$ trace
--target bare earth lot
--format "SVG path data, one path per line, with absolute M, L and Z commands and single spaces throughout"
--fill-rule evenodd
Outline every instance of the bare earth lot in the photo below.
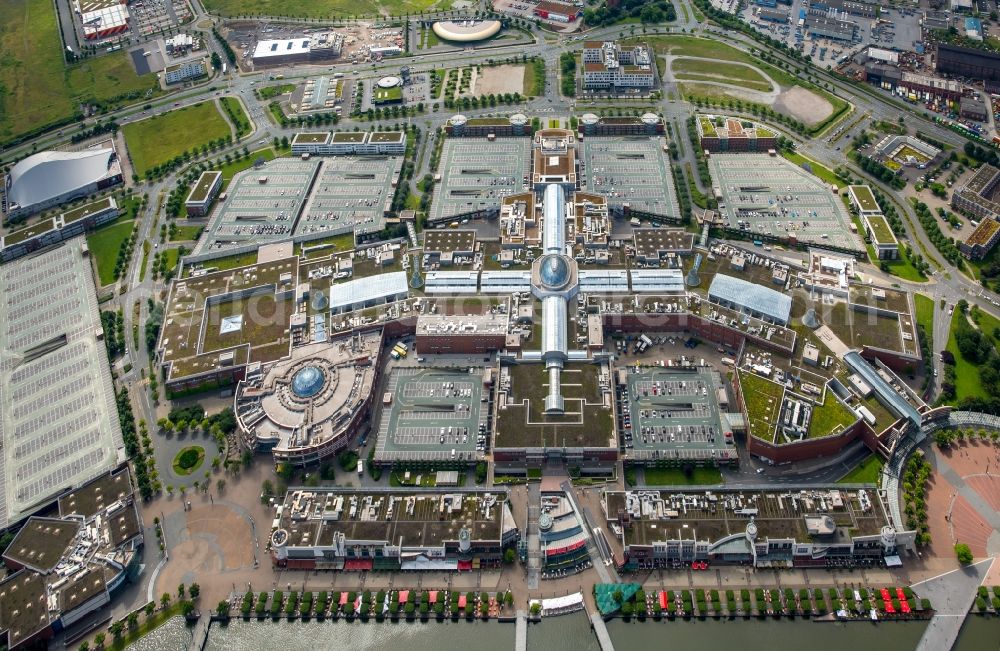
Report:
M 781 92 L 773 105 L 774 110 L 791 115 L 809 126 L 820 123 L 831 115 L 834 107 L 824 98 L 804 88 L 798 86 L 794 86 Z
M 473 95 L 482 95 L 512 93 L 523 93 L 524 65 L 503 65 L 495 67 L 484 67 L 481 73 L 476 78 L 473 91 Z

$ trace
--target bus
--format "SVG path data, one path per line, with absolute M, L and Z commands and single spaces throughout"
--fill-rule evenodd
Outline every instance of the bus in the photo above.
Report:
M 395 353 L 400 357 L 407 357 L 407 351 L 398 344 L 391 351 Z
M 357 468 L 357 472 L 359 476 L 363 476 L 363 460 L 359 458 L 358 461 Z

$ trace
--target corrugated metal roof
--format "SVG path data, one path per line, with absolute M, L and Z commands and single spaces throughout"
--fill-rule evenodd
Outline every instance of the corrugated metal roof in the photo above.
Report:
M 669 292 L 681 292 L 685 291 L 683 272 L 679 269 L 653 269 L 649 270 L 631 270 L 632 286 L 633 292 L 652 292 L 656 293 Z
M 580 291 L 585 293 L 594 292 L 628 292 L 629 288 L 628 281 L 628 272 L 624 270 L 585 270 L 578 273 Z
M 377 301 L 408 292 L 408 286 L 405 272 L 399 271 L 362 278 L 330 286 L 330 309 L 336 309 L 370 301 Z
M 484 271 L 481 275 L 481 291 L 485 293 L 496 293 L 519 292 L 529 291 L 531 287 L 531 274 L 530 270 L 518 270 L 516 271 Z
M 478 272 L 472 271 L 433 271 L 426 274 L 424 288 L 425 293 L 478 293 Z
M 716 273 L 709 289 L 709 298 L 738 306 L 755 313 L 762 314 L 782 323 L 788 323 L 792 302 L 791 297 L 769 288 L 742 279 Z

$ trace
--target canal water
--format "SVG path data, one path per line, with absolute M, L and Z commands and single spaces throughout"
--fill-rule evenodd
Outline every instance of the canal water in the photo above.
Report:
M 842 651 L 846 648 L 909 651 L 916 648 L 927 622 L 837 623 L 818 623 L 808 620 L 752 620 L 665 621 L 625 622 L 616 619 L 607 625 L 616 649 L 661 648 L 664 640 L 669 639 L 669 649 L 700 651 L 731 647 L 735 642 L 742 651 L 773 651 L 807 644 L 810 651 Z M 515 625 L 495 622 L 368 623 L 337 621 L 286 622 L 234 620 L 226 626 L 215 624 L 211 628 L 205 651 L 254 651 L 279 648 L 283 651 L 316 651 L 333 648 L 347 648 L 354 650 L 441 651 L 445 649 L 465 648 L 480 651 L 509 651 L 514 648 Z M 549 651 L 599 651 L 599 646 L 584 613 L 545 619 L 528 627 L 528 648 Z M 954 651 L 997 651 L 1000 646 L 1000 618 L 970 617 L 965 624 Z M 178 617 L 129 648 L 138 651 L 168 650 L 186 651 L 192 638 L 191 632 Z

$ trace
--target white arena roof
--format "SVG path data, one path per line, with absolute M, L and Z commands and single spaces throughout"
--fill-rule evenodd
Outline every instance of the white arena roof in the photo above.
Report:
M 501 25 L 500 21 L 492 20 L 482 21 L 469 20 L 465 21 L 440 21 L 434 23 L 432 29 L 438 37 L 449 41 L 466 42 L 481 40 L 491 37 L 500 31 Z
M 22 209 L 45 202 L 101 180 L 108 176 L 113 161 L 114 151 L 111 147 L 76 152 L 50 151 L 41 152 L 27 157 L 12 167 L 6 180 L 7 202 L 10 207 L 18 206 Z
M 36 256 L 23 258 L 0 267 L 0 292 L 4 296 L 6 309 L 0 311 L 0 439 L 3 448 L 0 457 L 0 527 L 7 527 L 40 508 L 64 490 L 81 485 L 114 468 L 125 456 L 105 344 L 98 337 L 101 327 L 89 257 L 83 253 L 84 237 L 78 237 Z

